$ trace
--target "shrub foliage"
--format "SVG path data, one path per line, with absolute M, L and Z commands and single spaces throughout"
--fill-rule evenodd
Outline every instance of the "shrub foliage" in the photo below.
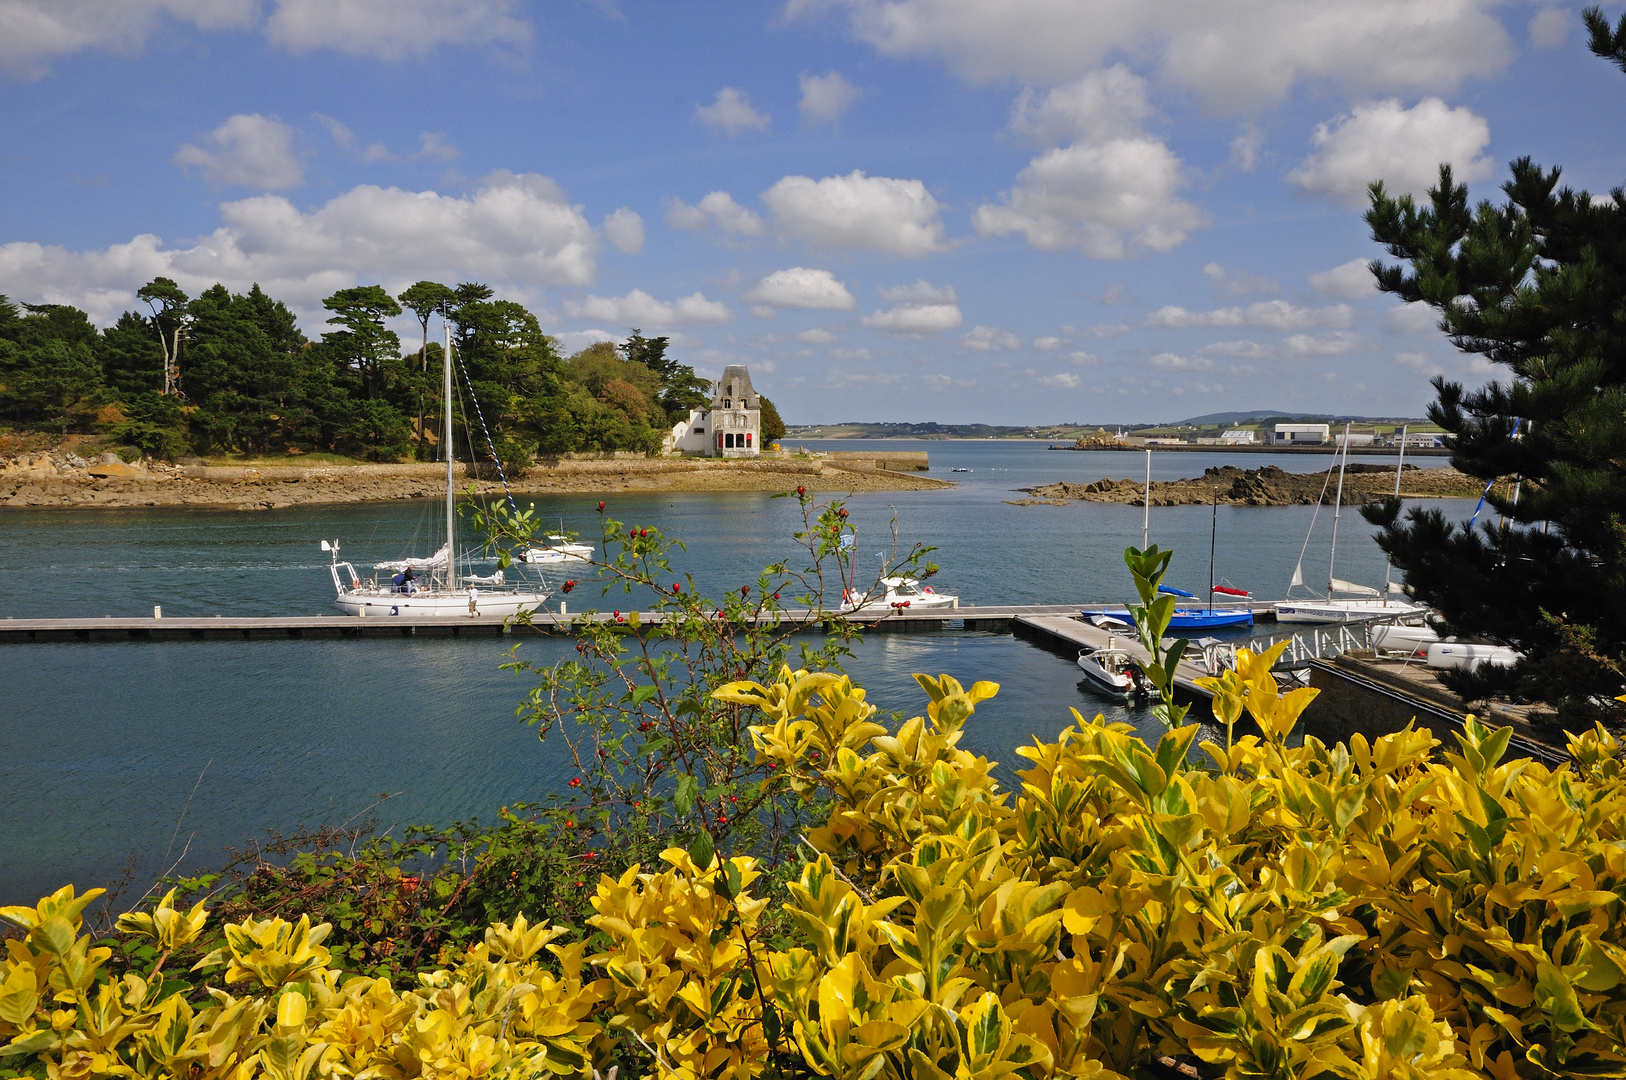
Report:
M 798 941 L 779 945 L 766 939 L 756 860 L 667 849 L 657 863 L 598 878 L 589 933 L 531 924 L 518 913 L 408 988 L 340 970 L 310 919 L 247 919 L 224 927 L 224 944 L 184 974 L 163 967 L 203 931 L 208 912 L 164 902 L 119 924 L 148 959 L 110 977 L 111 949 L 80 933 L 85 897 L 68 887 L 31 908 L 0 909 L 22 931 L 0 963 L 0 1030 L 5 1064 L 40 1075 L 223 1078 L 575 1076 L 613 1067 L 666 1077 L 835 1076 L 869 1078 L 1133 1076 L 1169 1056 L 1229 1077 L 1616 1077 L 1626 1071 L 1626 961 L 1618 906 L 1626 890 L 1622 745 L 1601 728 L 1572 738 L 1573 761 L 1553 771 L 1531 760 L 1502 761 L 1510 734 L 1469 721 L 1450 752 L 1420 729 L 1333 746 L 1287 738 L 1314 692 L 1281 693 L 1269 671 L 1277 656 L 1244 654 L 1238 671 L 1214 682 L 1216 716 L 1229 730 L 1245 714 L 1260 733 L 1203 745 L 1207 763 L 1188 763 L 1199 727 L 1179 726 L 1150 746 L 1124 726 L 1080 716 L 1053 741 L 1021 748 L 1020 791 L 1003 791 L 988 760 L 959 747 L 976 707 L 999 687 L 917 676 L 930 701 L 923 715 L 889 728 L 845 676 L 784 668 L 776 680 L 721 685 L 715 699 L 757 712 L 750 734 L 759 760 L 803 798 L 823 801 L 822 826 L 807 829 L 785 910 Z

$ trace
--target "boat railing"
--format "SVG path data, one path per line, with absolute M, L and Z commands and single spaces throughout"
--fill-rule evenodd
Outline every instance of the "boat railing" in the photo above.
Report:
M 1417 619 L 1416 612 L 1397 612 L 1348 622 L 1307 627 L 1301 630 L 1255 635 L 1249 637 L 1208 643 L 1201 647 L 1200 665 L 1213 677 L 1235 668 L 1237 650 L 1245 648 L 1255 653 L 1266 651 L 1285 641 L 1289 643 L 1273 669 L 1288 670 L 1306 668 L 1312 660 L 1330 660 L 1345 652 L 1374 648 L 1373 631 L 1377 628 Z

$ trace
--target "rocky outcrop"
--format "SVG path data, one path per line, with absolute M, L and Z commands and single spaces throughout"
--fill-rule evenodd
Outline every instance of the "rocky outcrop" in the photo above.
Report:
M 1200 478 L 1152 482 L 1150 502 L 1157 506 L 1208 504 L 1215 501 L 1228 505 L 1271 506 L 1312 505 L 1322 498 L 1331 501 L 1337 488 L 1337 470 L 1296 475 L 1273 465 L 1251 470 L 1228 465 L 1208 468 Z M 1104 478 L 1090 483 L 1063 482 L 1019 489 L 1034 498 L 1010 501 L 1019 505 L 1082 501 L 1136 504 L 1145 500 L 1145 484 L 1136 480 Z M 1401 495 L 1407 498 L 1478 497 L 1484 483 L 1449 467 L 1422 470 L 1408 465 L 1402 473 Z M 1394 493 L 1394 467 L 1364 463 L 1346 466 L 1342 499 L 1345 505 L 1357 505 Z

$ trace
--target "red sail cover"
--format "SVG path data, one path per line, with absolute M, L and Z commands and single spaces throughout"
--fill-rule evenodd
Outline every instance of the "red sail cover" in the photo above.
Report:
M 1212 587 L 1212 592 L 1241 597 L 1248 598 L 1251 594 L 1246 591 L 1225 586 L 1217 585 Z

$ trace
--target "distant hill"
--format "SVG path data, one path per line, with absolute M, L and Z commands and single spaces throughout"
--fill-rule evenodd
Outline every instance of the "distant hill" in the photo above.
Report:
M 1285 410 L 1271 410 L 1234 411 L 1212 413 L 1190 418 L 1176 422 L 1181 424 L 1196 425 L 1234 424 L 1250 421 L 1289 415 Z

